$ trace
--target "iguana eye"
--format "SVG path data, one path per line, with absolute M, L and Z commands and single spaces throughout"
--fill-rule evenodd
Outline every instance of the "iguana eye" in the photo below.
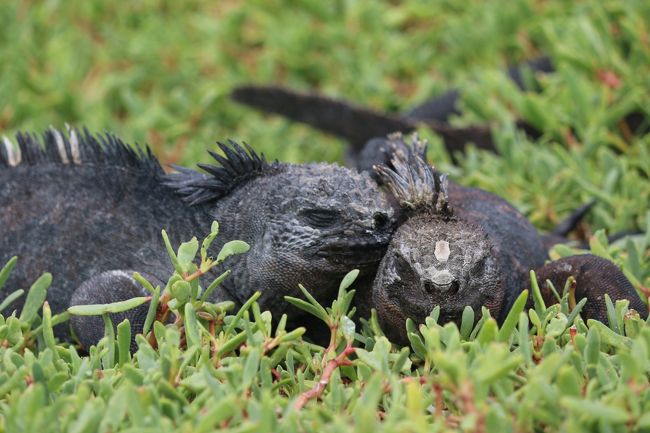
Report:
M 487 256 L 484 256 L 472 265 L 470 272 L 472 276 L 476 277 L 480 277 L 484 273 L 486 265 L 487 260 Z
M 340 216 L 340 212 L 336 210 L 326 209 L 309 209 L 302 212 L 301 211 L 301 215 L 305 217 L 308 222 L 311 226 L 322 228 L 330 227 L 339 220 Z
M 403 272 L 408 272 L 411 270 L 412 266 L 409 260 L 400 253 L 396 252 L 393 259 L 394 261 L 394 265 L 398 271 Z

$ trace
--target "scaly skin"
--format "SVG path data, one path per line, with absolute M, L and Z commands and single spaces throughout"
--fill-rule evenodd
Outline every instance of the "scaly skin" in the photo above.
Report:
M 18 136 L 21 160 L 6 140 L 0 143 L 0 263 L 5 263 L 13 254 L 19 256 L 18 264 L 0 294 L 0 300 L 18 288 L 27 288 L 42 272 L 49 271 L 55 276 L 47 298 L 55 314 L 72 304 L 111 302 L 142 295 L 142 289 L 131 277 L 133 271 L 147 274 L 155 285 L 167 280 L 172 270 L 160 233 L 165 227 L 174 246 L 194 235 L 200 238 L 208 234 L 212 220 L 219 220 L 221 231 L 210 252 L 215 255 L 226 241 L 239 238 L 252 245 L 249 253 L 228 260 L 223 266 L 212 271 L 213 277 L 227 268 L 234 270 L 214 300 L 229 299 L 242 303 L 257 289 L 264 293 L 259 301 L 263 309 L 270 309 L 277 317 L 286 310 L 299 322 L 304 319 L 293 311 L 287 310 L 283 295 L 298 295 L 298 284 L 302 283 L 321 300 L 334 298 L 340 280 L 351 268 L 359 268 L 364 276 L 373 276 L 394 227 L 393 209 L 370 177 L 335 165 L 320 164 L 294 165 L 267 162 L 236 144 L 220 145 L 227 157 L 215 155 L 219 166 L 204 166 L 208 175 L 182 168 L 178 174 L 166 176 L 151 153 L 136 153 L 112 135 L 98 136 L 72 131 L 70 137 L 51 129 L 43 135 L 44 151 L 36 136 Z M 104 335 L 101 319 L 89 320 L 73 320 L 73 327 L 86 348 Z M 68 338 L 67 328 L 61 325 L 56 331 L 61 338 Z M 22 298 L 12 307 L 20 310 Z
M 549 280 L 557 287 L 563 287 L 569 275 L 577 280 L 576 299 L 588 298 L 582 317 L 606 321 L 607 317 L 604 295 L 608 294 L 612 300 L 625 299 L 645 318 L 649 310 L 622 272 L 611 262 L 588 254 L 570 257 L 546 264 L 547 254 L 542 239 L 528 221 L 511 205 L 494 194 L 449 183 L 422 160 L 422 143 L 416 141 L 413 149 L 399 142 L 391 166 L 378 167 L 377 171 L 402 207 L 403 218 L 380 265 L 373 287 L 373 298 L 382 327 L 389 338 L 396 342 L 407 344 L 405 321 L 408 317 L 420 324 L 437 304 L 441 307 L 440 321 L 460 321 L 464 307 L 468 305 L 478 312 L 485 305 L 493 317 L 503 321 L 517 296 L 529 285 L 529 270 L 535 270 L 546 303 L 556 302 L 545 282 Z M 401 141 L 400 136 L 391 139 Z

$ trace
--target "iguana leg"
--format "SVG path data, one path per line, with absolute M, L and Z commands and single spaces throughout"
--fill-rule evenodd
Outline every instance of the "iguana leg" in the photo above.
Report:
M 648 306 L 643 302 L 630 282 L 616 265 L 609 260 L 589 254 L 566 257 L 547 264 L 536 270 L 536 275 L 544 300 L 548 305 L 557 302 L 551 291 L 546 284 L 546 280 L 550 280 L 557 290 L 561 290 L 569 277 L 573 276 L 576 281 L 575 297 L 577 302 L 586 297 L 588 300 L 582 311 L 584 319 L 594 319 L 607 323 L 607 313 L 605 301 L 605 294 L 609 295 L 613 303 L 620 299 L 626 299 L 630 302 L 629 307 L 636 310 L 645 319 L 648 315 Z
M 83 282 L 74 292 L 71 299 L 70 305 L 107 304 L 151 294 L 139 284 L 132 276 L 135 271 L 127 270 L 114 270 L 101 273 Z M 104 335 L 104 322 L 101 316 L 74 316 L 70 319 L 72 327 L 84 348 L 88 349 L 91 345 L 95 345 Z M 125 319 L 129 319 L 131 325 L 132 335 L 131 350 L 135 350 L 135 335 L 141 333 L 150 304 L 146 303 L 136 308 L 123 312 L 110 314 L 114 327 Z M 165 287 L 158 279 L 145 273 L 141 273 L 154 287 L 158 285 Z

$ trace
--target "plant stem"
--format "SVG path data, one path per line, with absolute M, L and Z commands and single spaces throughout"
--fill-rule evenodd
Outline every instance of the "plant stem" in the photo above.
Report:
M 355 348 L 348 344 L 342 352 L 337 357 L 327 362 L 320 379 L 313 388 L 302 393 L 294 403 L 294 409 L 299 410 L 303 408 L 307 403 L 310 400 L 317 398 L 322 394 L 329 383 L 334 372 L 339 366 L 347 365 L 351 365 L 351 362 L 348 358 L 351 354 L 355 352 Z

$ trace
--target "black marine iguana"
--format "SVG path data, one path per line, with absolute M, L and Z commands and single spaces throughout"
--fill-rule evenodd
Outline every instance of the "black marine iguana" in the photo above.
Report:
M 111 134 L 99 135 L 71 131 L 69 136 L 53 129 L 43 133 L 42 144 L 36 135 L 18 133 L 19 154 L 8 140 L 0 141 L 0 264 L 15 255 L 19 256 L 18 264 L 0 294 L 0 300 L 19 287 L 25 287 L 46 270 L 54 274 L 54 280 L 47 297 L 54 313 L 62 312 L 71 304 L 108 303 L 143 295 L 143 289 L 132 277 L 133 271 L 139 271 L 155 285 L 167 279 L 172 269 L 160 233 L 162 228 L 168 229 L 172 244 L 209 233 L 211 222 L 218 219 L 223 230 L 211 248 L 218 251 L 226 240 L 242 239 L 252 246 L 250 252 L 224 264 L 232 271 L 217 298 L 243 302 L 257 290 L 261 291 L 260 306 L 280 315 L 288 307 L 282 295 L 297 295 L 299 282 L 311 289 L 318 300 L 334 298 L 338 282 L 351 268 L 359 268 L 370 284 L 394 228 L 393 209 L 368 175 L 330 164 L 293 165 L 267 161 L 247 146 L 218 144 L 225 156 L 210 152 L 219 165 L 199 165 L 207 174 L 180 167 L 178 174 L 166 175 L 150 150 L 133 149 Z M 76 319 L 72 326 L 84 346 L 88 347 L 104 335 L 101 320 L 88 322 Z M 136 333 L 143 325 L 146 308 L 141 307 L 128 313 Z M 57 333 L 62 339 L 68 336 L 67 327 L 58 326 Z M 20 309 L 20 300 L 11 307 Z
M 437 304 L 441 307 L 440 320 L 459 322 L 464 308 L 468 305 L 479 311 L 484 305 L 497 320 L 503 321 L 517 296 L 530 284 L 529 271 L 534 269 L 546 304 L 556 303 L 551 290 L 543 283 L 548 279 L 557 287 L 563 287 L 569 275 L 576 279 L 576 301 L 587 296 L 588 300 L 582 312 L 584 316 L 606 322 L 607 316 L 604 295 L 608 294 L 612 300 L 629 299 L 631 307 L 647 318 L 648 309 L 624 274 L 608 260 L 589 254 L 568 257 L 546 264 L 547 250 L 535 229 L 514 207 L 500 197 L 482 190 L 464 187 L 448 181 L 445 175 L 440 175 L 423 160 L 423 143 L 414 138 L 411 148 L 405 145 L 400 136 L 393 136 L 397 150 L 393 154 L 392 167 L 380 166 L 375 168 L 402 207 L 402 220 L 379 267 L 373 287 L 373 300 L 383 329 L 392 341 L 406 343 L 405 319 L 409 317 L 420 324 Z

